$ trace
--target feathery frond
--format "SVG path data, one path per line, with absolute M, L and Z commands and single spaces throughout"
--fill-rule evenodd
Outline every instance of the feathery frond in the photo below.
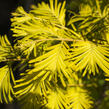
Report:
M 79 40 L 80 35 L 75 32 L 74 31 L 70 29 L 65 27 L 65 1 L 62 5 L 60 2 L 58 6 L 57 1 L 57 0 L 55 2 L 55 7 L 53 0 L 50 0 L 50 7 L 49 5 L 44 3 L 40 4 L 36 7 L 34 7 L 34 9 L 28 13 L 27 13 L 22 9 L 24 8 L 18 7 L 18 8 L 14 14 L 13 12 L 13 16 L 15 16 L 11 19 L 13 23 L 12 24 L 12 31 L 14 32 L 14 36 L 18 37 L 17 39 L 18 43 L 17 43 L 16 47 L 19 46 L 24 54 L 26 54 L 28 58 L 32 52 L 36 50 L 38 45 L 40 45 L 41 41 L 42 43 L 46 42 L 46 39 L 51 39 L 55 41 L 56 39 L 61 40 L 65 38 L 69 39 L 73 39 L 78 38 Z M 27 46 L 30 44 L 32 44 L 32 46 Z M 35 56 L 36 58 L 36 54 L 34 54 Z M 23 20 L 20 20 L 21 19 Z
M 62 44 L 58 44 L 53 46 L 46 49 L 50 52 L 45 53 L 44 55 L 40 56 L 35 59 L 29 61 L 31 62 L 28 63 L 33 64 L 31 65 L 35 67 L 27 71 L 26 77 L 25 77 L 21 79 L 21 83 L 19 83 L 20 84 L 15 87 L 19 87 L 26 86 L 28 83 L 27 89 L 32 87 L 32 85 L 33 87 L 35 80 L 37 84 L 37 81 L 39 81 L 38 83 L 45 81 L 45 80 L 50 81 L 54 81 L 54 83 L 57 83 L 58 82 L 58 78 L 60 78 L 60 80 L 63 86 L 66 86 L 66 82 L 65 82 L 67 78 L 68 83 L 69 82 L 71 81 L 71 77 L 73 77 L 72 74 L 72 70 L 68 68 L 68 63 L 69 62 L 65 61 L 65 57 L 68 52 L 68 51 L 64 45 Z M 18 81 L 20 82 L 20 80 Z M 23 91 L 22 92 L 23 94 Z
M 64 27 L 65 23 L 65 2 L 62 4 L 60 3 L 58 6 L 57 1 L 57 0 L 55 2 L 55 6 L 54 8 L 54 4 L 53 0 L 50 0 L 50 6 L 47 4 L 43 3 L 38 5 L 38 7 L 33 6 L 34 8 L 33 10 L 28 13 L 25 12 L 22 7 L 19 7 L 16 11 L 16 13 L 13 13 L 13 16 L 15 16 L 11 19 L 13 23 L 12 22 L 12 26 L 13 26 L 15 27 L 11 30 L 13 30 L 15 34 L 16 32 L 15 36 L 26 36 L 26 38 L 30 38 L 34 36 L 34 38 L 40 37 L 40 40 L 42 36 L 44 37 L 48 37 L 48 35 L 56 37 L 58 33 L 58 36 L 58 37 L 60 36 L 59 33 L 65 32 L 64 33 L 69 34 L 64 30 L 65 26 Z M 62 7 L 60 6 L 62 5 Z M 64 34 L 63 35 L 64 38 Z M 23 20 L 20 20 L 21 19 Z M 62 28 L 64 29 L 61 29 Z
M 9 103 L 7 102 L 12 102 L 13 98 L 12 96 L 14 96 L 14 93 L 13 88 L 11 82 L 14 82 L 15 84 L 15 82 L 12 70 L 8 65 L 6 65 L 0 68 L 0 102 L 4 102 Z
M 68 98 L 70 102 L 70 104 L 69 108 L 72 109 L 90 109 L 92 107 L 93 101 L 92 101 L 90 96 L 88 95 L 88 91 L 84 89 L 83 89 L 80 87 L 71 87 L 66 90 L 68 91 L 66 95 Z
M 109 14 L 108 9 L 108 5 L 106 6 L 105 7 L 103 11 L 101 9 L 100 5 L 99 0 L 96 0 L 96 5 L 93 5 L 93 11 L 92 9 L 90 5 L 91 4 L 86 3 L 88 4 L 82 4 L 80 7 L 80 12 L 79 10 L 80 15 L 76 15 L 72 16 L 72 17 L 69 22 L 68 25 L 76 25 L 77 31 L 78 32 L 82 34 L 84 39 L 100 41 L 107 41 L 105 33 L 106 33 L 107 30 L 108 32 L 108 12 Z M 77 22 L 77 26 L 76 24 Z
M 48 96 L 46 96 L 48 93 L 48 88 L 47 90 L 45 89 L 49 87 L 45 87 L 48 85 L 44 85 L 47 83 L 36 81 L 34 83 L 34 86 L 30 87 L 25 87 L 27 88 L 22 87 L 22 89 L 20 86 L 20 91 L 18 91 L 16 92 L 17 98 L 18 99 L 20 104 L 22 108 L 22 109 L 26 109 L 29 108 L 27 109 L 35 108 L 39 109 L 47 103 L 47 98 L 46 97 Z M 20 85 L 16 86 L 18 89 L 19 86 Z M 46 90 L 46 94 L 45 93 Z M 22 93 L 23 91 L 23 95 Z
M 64 87 L 65 85 L 66 87 L 65 83 L 66 85 L 64 78 L 66 78 L 69 82 L 72 74 L 72 72 L 68 67 L 68 63 L 69 62 L 65 61 L 67 53 L 68 55 L 68 50 L 66 48 L 63 44 L 58 44 L 56 45 L 51 47 L 46 50 L 50 50 L 49 52 L 37 58 L 30 61 L 29 63 L 32 63 L 30 64 L 34 63 L 34 68 L 27 73 L 29 74 L 33 74 L 35 73 L 36 75 L 33 79 L 41 78 L 42 81 L 48 78 L 49 81 L 54 80 L 54 82 L 57 82 L 58 81 L 58 77 L 59 77 Z
M 61 91 L 63 90 L 58 88 L 57 89 L 53 91 L 52 89 L 49 95 L 47 97 L 48 102 L 47 105 L 44 105 L 50 109 L 69 109 L 68 104 L 68 100 L 64 94 L 63 92 L 65 91 Z
M 16 57 L 15 56 L 14 50 L 13 49 L 9 41 L 8 40 L 6 35 L 4 36 L 0 36 L 0 61 L 6 61 L 8 59 Z
M 99 73 L 99 69 L 98 66 L 107 74 L 109 74 L 109 58 L 108 60 L 109 53 L 109 49 L 108 51 L 109 45 L 94 44 L 93 42 L 87 41 L 82 41 L 80 42 L 76 42 L 72 44 L 72 48 L 73 47 L 71 50 L 72 52 L 72 56 L 70 57 L 72 61 L 76 64 L 76 68 L 77 72 L 78 70 L 82 71 L 83 69 L 83 75 L 84 77 L 87 73 L 89 74 L 93 73 L 94 76 L 97 73 Z
M 30 11 L 35 14 L 39 19 L 43 19 L 48 21 L 54 24 L 61 25 L 63 25 L 64 27 L 65 23 L 65 11 L 66 13 L 65 4 L 66 4 L 65 1 L 63 3 L 59 3 L 58 5 L 58 0 L 55 0 L 55 3 L 54 0 L 49 0 L 50 4 L 50 5 L 47 4 L 43 2 L 40 4 L 39 3 L 37 7 L 33 6 L 32 5 L 33 10 Z

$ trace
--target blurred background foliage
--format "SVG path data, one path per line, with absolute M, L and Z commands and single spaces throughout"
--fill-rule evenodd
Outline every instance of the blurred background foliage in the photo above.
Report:
M 31 4 L 36 4 L 36 5 L 41 2 L 43 1 L 41 0 L 0 0 L 0 34 L 7 34 L 11 42 L 13 41 L 12 37 L 11 36 L 12 32 L 10 30 L 10 25 L 11 23 L 9 19 L 11 18 L 11 13 L 14 12 L 18 5 L 19 6 L 23 6 L 26 11 L 29 11 Z M 104 77 L 101 71 L 100 74 L 95 76 L 92 76 L 90 80 L 88 81 L 89 83 L 88 89 L 91 90 L 94 101 L 94 108 L 92 109 L 109 109 L 109 82 L 104 81 Z M 70 18 L 69 17 L 74 13 L 72 12 L 78 13 L 80 8 L 80 5 L 83 4 L 89 4 L 93 9 L 95 2 L 95 0 L 66 0 L 66 5 L 67 13 L 66 20 Z M 17 106 L 15 102 L 14 105 L 5 105 L 1 104 L 0 107 L 0 109 L 19 109 L 18 104 Z M 101 9 L 103 10 L 105 5 L 109 4 L 109 0 L 99 0 L 101 4 Z M 42 0 L 47 3 L 50 1 L 48 0 Z M 83 78 L 83 80 L 87 79 L 88 78 Z M 61 1 L 65 1 L 63 0 L 58 0 Z M 14 76 L 17 78 L 17 75 Z

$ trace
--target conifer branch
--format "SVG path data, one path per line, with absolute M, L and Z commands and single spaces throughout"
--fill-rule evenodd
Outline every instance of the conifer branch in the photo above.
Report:
M 8 59 L 0 60 L 0 62 L 4 62 L 15 61 L 25 61 L 26 59 L 27 58 L 23 58 L 21 59 Z
M 75 39 L 71 39 L 65 38 L 67 39 L 61 38 L 53 38 L 55 39 L 51 38 L 53 39 L 42 39 L 36 40 L 36 42 L 47 41 L 65 41 L 69 42 L 78 41 L 83 41 L 85 40 L 81 40 L 77 39 L 79 40 Z

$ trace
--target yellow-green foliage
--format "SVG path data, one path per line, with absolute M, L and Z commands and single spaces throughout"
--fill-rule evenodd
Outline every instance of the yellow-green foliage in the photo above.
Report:
M 7 102 L 12 102 L 13 98 L 11 97 L 14 96 L 14 93 L 11 82 L 12 79 L 12 83 L 13 81 L 15 85 L 15 82 L 11 66 L 11 63 L 8 63 L 8 61 L 10 58 L 14 58 L 15 56 L 14 51 L 13 53 L 13 49 L 9 41 L 8 40 L 6 34 L 3 38 L 3 36 L 0 36 L 0 62 L 6 62 L 7 64 L 8 65 L 0 66 L 0 102 L 4 103 L 3 102 L 9 103 Z
M 42 3 L 35 6 L 33 5 L 31 10 L 27 13 L 21 6 L 17 8 L 16 12 L 12 13 L 13 18 L 11 18 L 13 35 L 16 39 L 16 42 L 13 47 L 8 40 L 6 36 L 0 38 L 0 61 L 6 64 L 0 67 L 0 101 L 8 103 L 12 101 L 13 96 L 17 98 L 21 105 L 22 109 L 89 109 L 93 108 L 94 103 L 93 98 L 91 92 L 88 88 L 95 86 L 93 84 L 89 84 L 90 78 L 102 73 L 106 78 L 103 80 L 108 80 L 109 74 L 109 29 L 108 31 L 109 23 L 109 17 L 108 6 L 106 6 L 101 11 L 99 0 L 95 0 L 95 4 L 92 10 L 91 4 L 81 4 L 79 14 L 75 14 L 71 17 L 69 21 L 66 21 L 66 2 L 61 3 L 57 0 L 49 0 L 49 4 L 47 4 L 42 1 Z M 27 67 L 21 75 L 21 78 L 15 81 L 14 79 L 13 72 L 17 73 L 16 72 L 16 68 L 19 66 L 14 66 L 15 68 L 11 67 L 14 65 L 14 61 L 16 61 L 20 64 L 20 69 Z

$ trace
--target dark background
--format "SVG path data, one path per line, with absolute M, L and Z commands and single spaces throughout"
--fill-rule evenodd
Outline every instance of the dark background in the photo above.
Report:
M 14 10 L 18 7 L 17 6 L 21 5 L 26 9 L 24 10 L 29 10 L 29 6 L 33 3 L 33 0 L 0 0 L 0 33 L 1 35 L 8 34 L 10 33 L 9 28 L 10 30 L 10 25 L 11 23 L 10 22 L 11 12 L 16 11 Z

